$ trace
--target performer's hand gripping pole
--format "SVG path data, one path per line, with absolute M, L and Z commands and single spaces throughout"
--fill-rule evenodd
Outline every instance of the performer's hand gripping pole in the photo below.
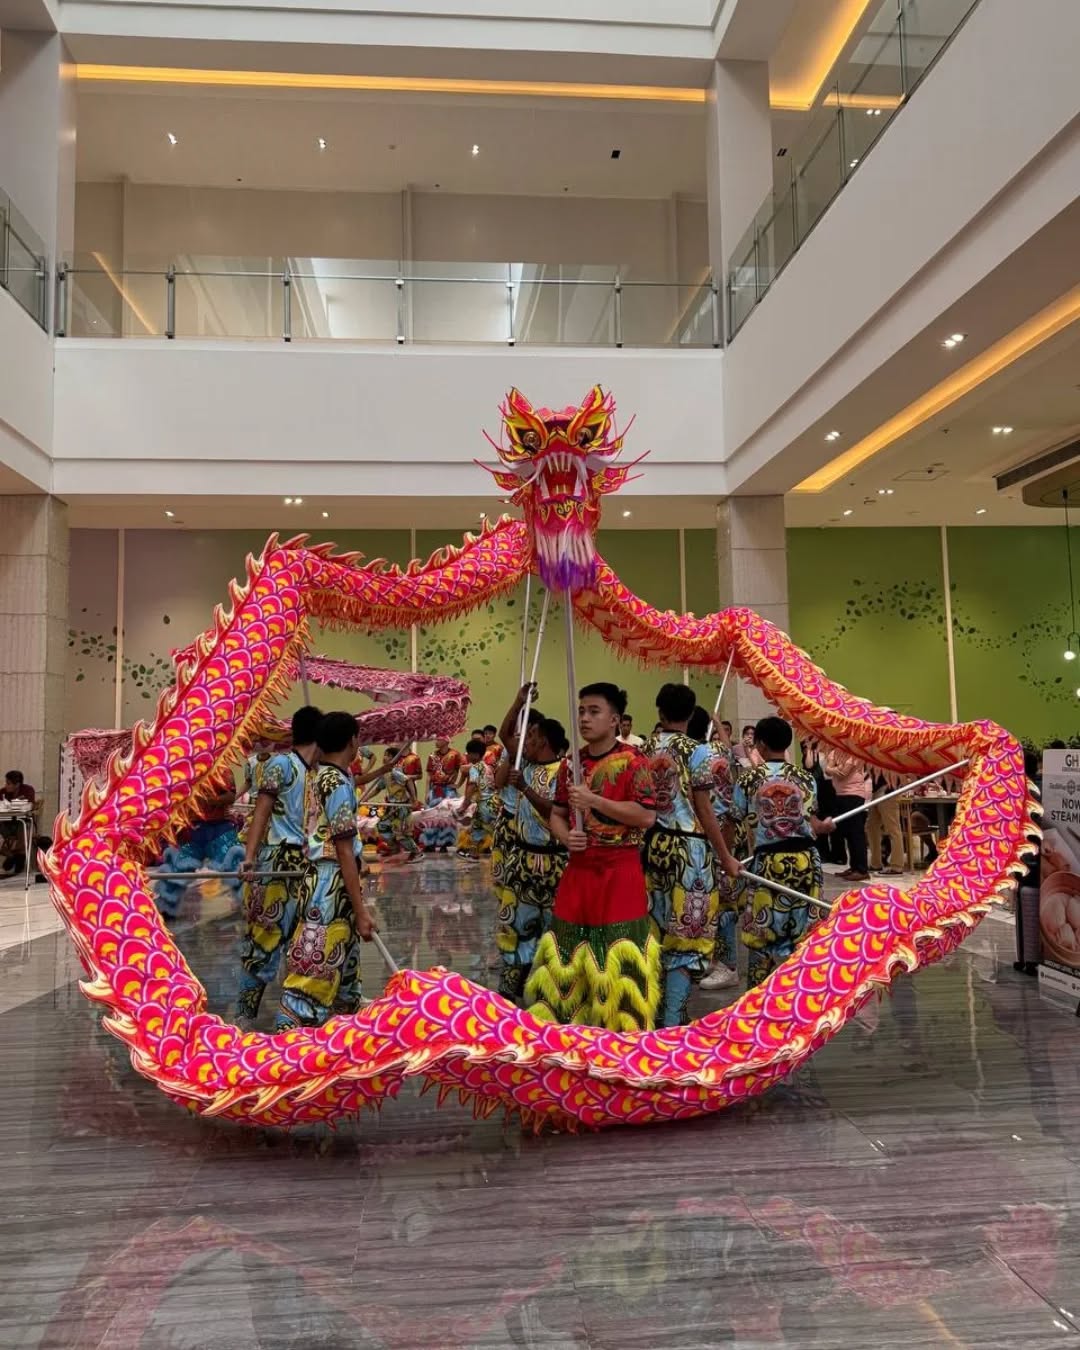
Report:
M 528 719 L 532 703 L 533 689 L 536 682 L 542 643 L 545 631 L 550 599 L 550 591 L 545 590 L 538 627 L 529 681 L 529 690 L 520 716 L 514 766 L 515 770 L 520 770 L 522 764 L 525 736 L 528 726 Z M 522 672 L 522 683 L 524 683 L 524 662 Z

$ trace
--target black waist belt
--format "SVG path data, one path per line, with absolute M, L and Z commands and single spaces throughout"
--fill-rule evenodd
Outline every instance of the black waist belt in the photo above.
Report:
M 645 839 L 646 843 L 652 835 L 659 833 L 692 839 L 708 839 L 707 835 L 701 832 L 689 831 L 665 827 L 655 823 L 646 833 Z
M 816 847 L 816 840 L 810 836 L 794 836 L 789 838 L 772 841 L 756 847 L 754 851 L 755 855 L 770 855 L 778 853 L 791 853 L 806 852 Z
M 567 850 L 560 843 L 554 842 L 547 844 L 533 844 L 520 841 L 520 847 L 526 852 L 543 855 L 552 855 L 565 854 Z

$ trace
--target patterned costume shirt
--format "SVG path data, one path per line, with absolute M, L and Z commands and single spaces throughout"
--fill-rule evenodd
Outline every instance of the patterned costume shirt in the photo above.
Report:
M 701 826 L 694 807 L 693 794 L 696 790 L 713 791 L 715 785 L 712 768 L 712 753 L 709 747 L 683 733 L 663 731 L 651 737 L 643 752 L 649 762 L 654 786 L 658 827 L 680 833 L 701 833 Z
M 433 751 L 427 760 L 427 770 L 429 789 L 445 789 L 455 785 L 465 761 L 463 754 L 458 750 L 451 748 L 443 756 Z M 445 795 L 444 791 L 439 795 Z
M 516 788 L 506 787 L 501 792 L 503 809 L 511 818 L 511 830 L 516 839 L 526 846 L 541 847 L 552 844 L 552 838 L 548 824 L 525 795 Z M 537 795 L 549 801 L 554 800 L 556 786 L 563 761 L 559 759 L 544 763 L 526 762 L 521 768 L 526 785 Z
M 271 848 L 284 843 L 302 845 L 308 834 L 310 807 L 307 795 L 309 767 L 296 751 L 273 755 L 259 767 L 256 776 L 258 793 L 272 796 L 274 800 L 267 833 L 267 843 Z
M 359 855 L 362 848 L 358 834 L 354 784 L 351 773 L 333 764 L 321 764 L 312 776 L 312 785 L 314 809 L 308 843 L 308 852 L 311 862 L 335 861 L 337 857 L 336 840 L 350 838 L 354 841 L 354 854 Z
M 746 820 L 753 849 L 776 848 L 789 839 L 793 848 L 804 848 L 815 843 L 810 817 L 816 812 L 816 788 L 812 774 L 785 762 L 770 761 L 741 773 L 732 795 L 732 810 L 735 818 Z
M 385 792 L 387 803 L 411 806 L 414 799 L 409 789 L 409 784 L 420 777 L 422 772 L 418 756 L 409 753 L 393 767 L 388 774 L 384 774 L 376 782 L 377 789 Z
M 581 758 L 583 783 L 594 793 L 611 801 L 634 802 L 650 810 L 656 809 L 655 790 L 648 760 L 634 748 L 617 742 L 611 750 L 594 757 L 585 750 Z M 644 829 L 619 823 L 599 811 L 588 810 L 584 814 L 583 823 L 589 846 L 639 848 L 644 838 Z M 570 760 L 564 760 L 560 766 L 555 795 L 555 804 L 570 812 L 568 793 L 571 782 Z
M 495 799 L 496 793 L 493 768 L 483 760 L 469 765 L 467 782 L 475 788 L 474 798 L 477 814 L 486 819 L 490 819 L 496 805 Z

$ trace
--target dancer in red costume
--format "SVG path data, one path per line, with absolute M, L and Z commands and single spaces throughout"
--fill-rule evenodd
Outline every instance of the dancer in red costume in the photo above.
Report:
M 660 994 L 660 946 L 649 930 L 648 901 L 640 853 L 645 832 L 656 820 L 654 789 L 648 761 L 636 749 L 618 740 L 627 694 L 612 683 L 596 683 L 579 691 L 579 726 L 584 746 L 581 785 L 573 784 L 569 763 L 564 761 L 560 771 L 550 823 L 551 834 L 568 848 L 571 857 L 556 893 L 551 930 L 541 938 L 525 991 L 525 1006 L 540 1019 L 599 1026 L 618 1031 L 648 1030 L 654 1027 Z

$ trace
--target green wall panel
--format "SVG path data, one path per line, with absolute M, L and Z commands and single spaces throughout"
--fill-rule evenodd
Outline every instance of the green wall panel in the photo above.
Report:
M 788 530 L 788 568 L 791 635 L 834 680 L 877 703 L 930 720 L 949 720 L 948 674 L 939 530 L 928 528 L 893 528 L 889 529 Z
M 948 529 L 959 712 L 962 719 L 992 718 L 1023 738 L 1039 743 L 1075 736 L 1078 724 L 1080 661 L 1069 663 L 1062 658 L 1071 621 L 1064 530 L 1044 527 L 967 527 Z M 1080 551 L 1080 532 L 1073 530 L 1073 552 Z

